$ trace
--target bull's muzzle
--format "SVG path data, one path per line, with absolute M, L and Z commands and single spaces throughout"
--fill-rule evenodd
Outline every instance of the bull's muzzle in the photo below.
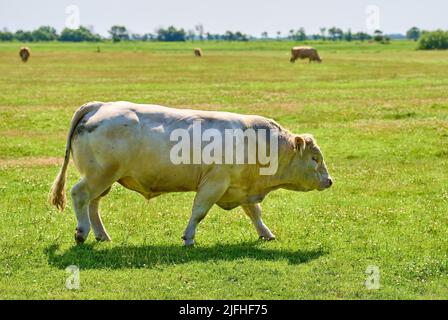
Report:
M 322 191 L 329 188 L 333 185 L 333 181 L 331 177 L 326 178 L 324 181 L 321 182 L 321 187 L 317 190 Z

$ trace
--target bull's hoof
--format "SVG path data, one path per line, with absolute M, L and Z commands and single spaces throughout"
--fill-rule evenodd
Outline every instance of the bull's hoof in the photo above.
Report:
M 100 236 L 102 237 L 98 237 L 94 238 L 97 240 L 95 241 L 102 242 L 107 242 L 111 241 L 111 238 L 107 236 Z
M 84 237 L 81 235 L 77 233 L 76 232 L 74 236 L 76 244 L 78 244 L 79 245 L 84 243 L 85 241 Z
M 276 239 L 277 238 L 273 235 L 271 236 L 260 236 L 259 239 L 261 240 L 268 241 L 272 241 Z
M 188 239 L 184 236 L 181 238 L 183 239 L 183 243 L 184 247 L 193 247 L 195 242 L 194 243 L 194 239 Z
M 81 230 L 77 228 L 74 236 L 76 244 L 83 244 L 85 241 L 86 240 L 82 234 L 82 231 Z

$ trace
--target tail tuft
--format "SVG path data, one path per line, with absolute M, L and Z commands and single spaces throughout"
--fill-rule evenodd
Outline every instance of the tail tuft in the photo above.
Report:
M 65 191 L 66 174 L 68 165 L 68 156 L 66 155 L 63 166 L 61 168 L 51 188 L 49 195 L 49 202 L 54 206 L 61 212 L 64 210 L 67 201 Z

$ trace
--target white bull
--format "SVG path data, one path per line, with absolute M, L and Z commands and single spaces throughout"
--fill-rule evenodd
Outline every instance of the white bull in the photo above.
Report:
M 260 203 L 269 192 L 281 188 L 298 191 L 323 190 L 332 185 L 322 154 L 314 139 L 309 135 L 294 135 L 272 120 L 263 117 L 230 113 L 168 108 L 163 106 L 135 104 L 127 102 L 91 102 L 80 107 L 73 116 L 67 139 L 64 163 L 50 191 L 50 202 L 62 211 L 66 205 L 65 188 L 66 173 L 71 151 L 76 167 L 83 178 L 70 190 L 78 223 L 75 235 L 76 243 L 84 243 L 92 226 L 97 241 L 111 240 L 101 220 L 98 208 L 100 199 L 108 193 L 113 183 L 118 182 L 126 188 L 136 191 L 148 199 L 169 192 L 196 191 L 191 217 L 183 236 L 185 246 L 193 245 L 197 226 L 215 203 L 226 210 L 241 206 L 252 221 L 260 237 L 269 241 L 276 238 L 262 221 Z M 203 129 L 211 129 L 215 133 L 224 133 L 226 129 L 241 130 L 253 129 L 274 132 L 278 142 L 277 150 L 273 148 L 271 139 L 266 142 L 268 150 L 277 151 L 273 156 L 278 156 L 275 171 L 270 174 L 260 174 L 261 162 L 232 164 L 217 161 L 213 162 L 173 163 L 173 149 L 176 145 L 172 135 L 176 129 L 184 129 L 184 132 L 193 134 L 195 123 L 200 123 Z M 244 158 L 250 157 L 249 147 Z M 258 135 L 256 148 L 260 148 Z M 186 152 L 194 153 L 194 147 Z M 245 138 L 243 145 L 249 142 Z

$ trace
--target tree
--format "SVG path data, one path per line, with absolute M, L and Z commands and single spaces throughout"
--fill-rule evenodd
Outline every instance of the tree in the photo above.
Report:
M 420 38 L 419 45 L 419 49 L 427 50 L 442 49 L 448 49 L 448 31 L 438 30 L 437 31 L 429 32 L 423 32 Z
M 353 35 L 353 39 L 358 40 L 362 42 L 366 40 L 372 39 L 370 38 L 372 37 L 368 34 L 364 32 L 358 32 Z
M 117 25 L 113 25 L 109 31 L 108 31 L 112 38 L 113 42 L 119 42 L 123 40 L 129 40 L 129 34 L 125 26 Z
M 390 37 L 386 35 L 385 36 L 381 30 L 376 30 L 374 31 L 374 35 L 373 37 L 374 41 L 384 44 L 389 44 L 390 42 Z
M 204 38 L 204 28 L 202 24 L 199 24 L 195 26 L 195 29 L 198 35 L 200 40 L 202 41 Z
M 420 29 L 416 27 L 412 27 L 407 31 L 406 36 L 407 39 L 417 41 L 420 37 L 421 33 Z
M 235 33 L 235 41 L 248 41 L 249 39 L 248 35 L 241 33 L 243 32 L 237 31 Z
M 374 32 L 374 36 L 373 38 L 376 42 L 380 42 L 384 40 L 383 32 L 380 30 L 375 30 Z
M 325 27 L 321 27 L 320 29 L 320 33 L 323 40 L 326 40 L 326 33 L 327 29 Z
M 277 36 L 277 40 L 280 40 L 281 35 L 281 31 L 278 31 L 276 32 Z
M 292 37 L 291 39 L 295 41 L 303 41 L 307 39 L 306 33 L 304 28 L 300 28 L 295 32 L 293 32 Z
M 194 41 L 196 36 L 195 31 L 193 29 L 189 29 L 186 33 L 186 35 L 185 39 L 187 40 Z
M 266 40 L 268 37 L 268 33 L 269 32 L 265 31 L 261 33 L 262 38 Z
M 333 27 L 329 29 L 328 32 L 330 36 L 333 41 L 340 40 L 341 40 L 343 36 L 343 32 L 342 29 L 335 27 Z
M 146 35 L 145 33 L 143 37 L 145 38 L 142 40 L 147 41 L 152 41 L 156 39 L 157 38 L 156 35 L 155 35 L 151 33 L 146 33 Z
M 58 36 L 55 28 L 48 26 L 42 26 L 32 32 L 31 35 L 33 39 L 33 41 L 53 41 L 58 39 Z
M 141 35 L 143 34 L 134 33 L 132 34 L 130 34 L 129 37 L 130 40 L 141 41 L 146 41 L 147 39 L 145 34 Z
M 353 35 L 351 29 L 349 29 L 344 35 L 344 39 L 349 42 L 353 40 Z
M 223 34 L 223 39 L 229 41 L 235 40 L 234 39 L 235 37 L 232 31 L 226 31 L 224 35 Z
M 294 39 L 295 31 L 296 30 L 290 29 L 289 32 L 289 34 L 288 38 L 292 40 Z
M 94 34 L 88 29 L 85 27 L 81 26 L 77 29 L 73 29 L 65 28 L 61 33 L 59 40 L 65 42 L 83 42 L 81 41 L 93 42 L 100 41 L 101 39 L 102 38 L 98 35 Z
M 239 31 L 234 32 L 230 31 L 226 31 L 226 32 L 222 37 L 223 40 L 232 41 L 248 41 L 249 39 L 249 37 L 245 34 Z
M 27 31 L 19 30 L 15 32 L 14 37 L 17 40 L 23 42 L 29 42 L 33 41 L 33 37 L 31 32 Z
M 157 40 L 162 41 L 185 41 L 186 39 L 186 33 L 184 29 L 177 29 L 173 26 L 170 26 L 166 29 L 161 28 L 157 30 Z
M 0 41 L 11 41 L 15 38 L 14 37 L 13 33 L 10 32 L 6 29 L 2 30 L 4 31 L 0 31 Z

